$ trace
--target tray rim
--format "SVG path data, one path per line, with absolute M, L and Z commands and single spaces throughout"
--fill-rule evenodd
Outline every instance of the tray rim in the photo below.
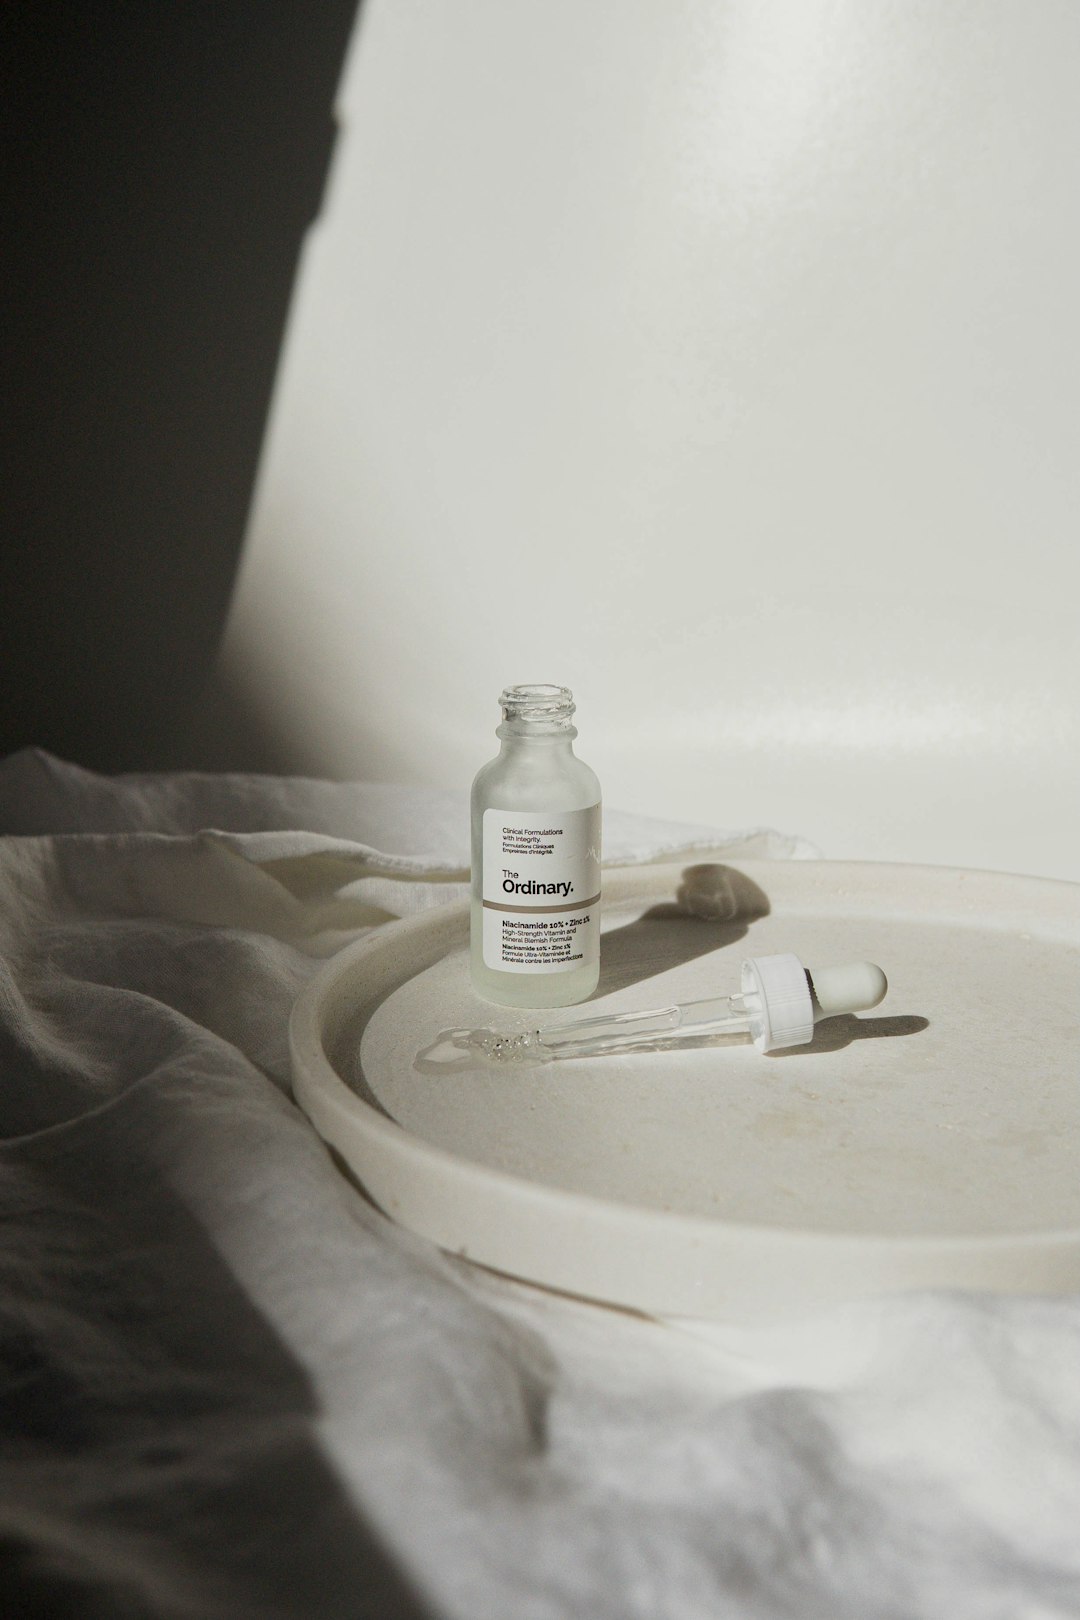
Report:
M 870 1294 L 932 1287 L 1034 1293 L 1080 1290 L 1080 1225 L 1033 1232 L 947 1235 L 834 1232 L 730 1221 L 642 1206 L 555 1187 L 472 1161 L 417 1137 L 354 1091 L 329 1061 L 323 1032 L 335 1017 L 362 1017 L 354 986 L 381 959 L 408 954 L 418 940 L 427 947 L 415 973 L 461 943 L 469 924 L 469 900 L 463 898 L 380 926 L 330 957 L 301 991 L 290 1014 L 288 1033 L 294 1097 L 322 1139 L 337 1151 L 362 1189 L 388 1217 L 453 1254 L 547 1289 L 659 1315 L 717 1318 L 775 1316 Z M 638 864 L 604 868 L 604 905 L 626 904 L 671 881 L 672 867 L 715 862 L 776 886 L 853 881 L 858 886 L 903 875 L 913 889 L 943 886 L 966 903 L 948 921 L 977 925 L 980 913 L 972 903 L 990 886 L 1007 891 L 1013 927 L 1027 919 L 1064 928 L 1080 944 L 1080 883 L 983 869 L 892 862 L 744 859 L 698 848 Z M 619 1261 L 618 1248 L 636 1254 L 636 1270 Z M 504 1218 L 508 1206 L 521 1232 L 509 1236 Z M 385 991 L 368 992 L 372 1010 Z

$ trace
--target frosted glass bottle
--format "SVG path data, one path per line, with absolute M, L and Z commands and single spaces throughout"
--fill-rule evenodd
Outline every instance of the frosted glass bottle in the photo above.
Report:
M 574 755 L 573 698 L 568 688 L 550 685 L 523 685 L 507 688 L 501 696 L 500 753 L 479 771 L 472 788 L 472 883 L 471 964 L 474 986 L 485 999 L 502 1005 L 540 1008 L 572 1005 L 592 995 L 599 979 L 601 790 L 595 773 Z

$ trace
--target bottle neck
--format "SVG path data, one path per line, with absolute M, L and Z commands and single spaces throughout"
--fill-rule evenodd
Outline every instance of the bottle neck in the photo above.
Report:
M 501 743 L 500 752 L 503 756 L 525 752 L 541 751 L 547 755 L 573 755 L 573 742 L 578 733 L 571 724 L 564 729 L 557 731 L 518 724 L 512 725 L 504 722 L 496 731 Z

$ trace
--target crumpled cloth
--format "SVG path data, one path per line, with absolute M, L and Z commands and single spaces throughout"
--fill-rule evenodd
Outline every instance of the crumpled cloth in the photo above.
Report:
M 0 763 L 0 1613 L 7 1615 L 225 1617 L 443 1616 L 463 1620 L 715 1620 L 718 1616 L 883 1620 L 1080 1616 L 1080 1300 L 923 1295 L 860 1303 L 782 1326 L 667 1323 L 549 1295 L 448 1258 L 387 1222 L 349 1182 L 290 1098 L 285 1029 L 293 998 L 327 956 L 362 930 L 465 893 L 466 808 L 455 795 L 400 788 L 234 777 L 99 777 L 30 750 Z M 605 854 L 617 862 L 713 853 L 800 856 L 809 846 L 777 834 L 730 835 L 606 813 Z

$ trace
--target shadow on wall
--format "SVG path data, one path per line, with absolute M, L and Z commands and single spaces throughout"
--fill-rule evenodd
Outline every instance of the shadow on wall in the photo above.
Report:
M 273 775 L 328 776 L 320 758 L 318 736 L 304 734 L 293 717 L 275 713 L 271 702 L 261 701 L 256 672 L 218 661 L 208 668 L 197 692 L 179 717 L 169 739 L 169 752 L 158 768 L 221 772 L 248 772 Z M 227 605 L 221 615 L 223 623 Z
M 30 743 L 105 770 L 184 764 L 184 735 L 213 661 L 233 585 L 300 246 L 319 208 L 334 140 L 333 101 L 359 0 L 237 0 L 170 7 L 107 7 L 77 1 L 48 11 L 16 9 L 6 22 L 15 45 L 6 217 L 13 260 L 4 298 L 8 525 L 0 555 L 0 601 L 3 605 L 0 754 Z M 248 750 L 257 761 L 266 745 L 254 734 Z

